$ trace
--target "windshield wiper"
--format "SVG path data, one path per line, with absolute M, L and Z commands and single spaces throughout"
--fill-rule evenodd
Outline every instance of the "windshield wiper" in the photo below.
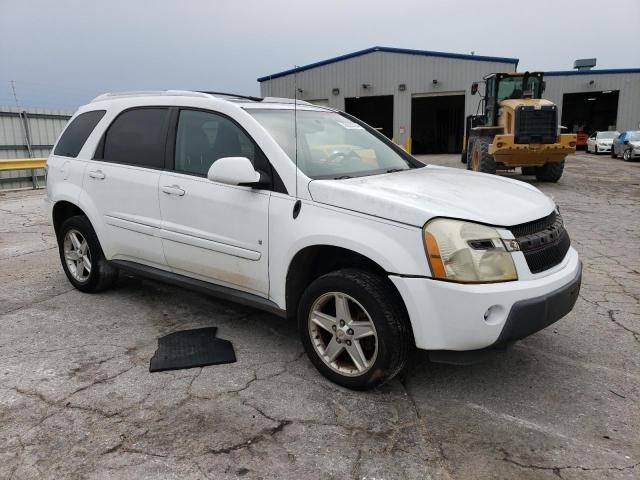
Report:
M 408 170 L 408 169 L 397 168 L 394 168 L 387 170 L 386 173 L 394 173 L 396 172 Z
M 348 175 L 344 175 L 342 176 L 334 177 L 334 179 L 349 179 L 354 177 Z

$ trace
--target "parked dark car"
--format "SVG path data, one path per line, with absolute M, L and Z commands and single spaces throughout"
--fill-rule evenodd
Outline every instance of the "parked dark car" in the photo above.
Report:
M 611 157 L 616 158 L 621 155 L 624 161 L 629 161 L 633 158 L 640 157 L 640 130 L 623 131 L 618 137 L 613 140 L 611 151 Z

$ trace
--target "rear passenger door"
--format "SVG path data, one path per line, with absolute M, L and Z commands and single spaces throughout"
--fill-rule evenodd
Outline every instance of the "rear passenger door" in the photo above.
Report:
M 161 171 L 165 166 L 165 152 L 168 123 L 168 107 L 142 107 L 125 110 L 114 119 L 101 140 L 95 155 L 85 169 L 84 190 L 88 198 L 100 215 L 100 239 L 107 258 L 132 261 L 166 269 L 161 240 L 158 236 L 161 218 L 158 197 L 158 183 Z
M 174 148 L 174 169 L 160 174 L 159 193 L 162 218 L 162 233 L 165 256 L 168 264 L 175 273 L 186 275 L 262 296 L 268 296 L 268 213 L 270 190 L 222 184 L 207 179 L 208 168 L 217 160 L 224 157 L 247 157 L 258 170 L 268 171 L 269 166 L 265 157 L 246 132 L 232 119 L 219 113 L 190 109 L 175 111 L 170 143 Z

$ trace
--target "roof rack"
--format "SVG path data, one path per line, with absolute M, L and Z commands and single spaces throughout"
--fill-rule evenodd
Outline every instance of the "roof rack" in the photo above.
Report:
M 318 106 L 309 102 L 299 99 L 288 98 L 280 97 L 266 97 L 262 100 L 266 103 L 275 103 L 292 104 L 296 103 L 299 105 L 307 105 Z
M 224 96 L 255 101 L 260 102 L 265 100 L 261 97 L 246 95 L 231 93 L 220 92 L 210 91 L 198 91 L 199 93 L 203 93 L 212 95 L 217 96 Z
M 91 102 L 95 102 L 105 100 L 117 98 L 129 97 L 152 96 L 179 96 L 192 97 L 209 98 L 210 96 L 205 92 L 178 90 L 143 90 L 139 91 L 110 92 L 100 95 L 94 98 Z

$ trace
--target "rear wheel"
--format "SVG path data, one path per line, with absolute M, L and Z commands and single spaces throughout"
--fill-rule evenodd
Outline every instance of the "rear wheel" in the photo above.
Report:
M 557 182 L 561 178 L 564 168 L 565 160 L 558 162 L 551 162 L 547 163 L 541 167 L 537 167 L 536 172 L 536 176 L 537 180 L 547 182 Z
M 472 170 L 484 173 L 495 174 L 496 170 L 496 162 L 494 156 L 488 153 L 488 147 L 491 142 L 491 137 L 477 137 L 474 141 L 471 156 L 471 168 Z
M 64 221 L 58 232 L 58 243 L 61 262 L 66 275 L 72 285 L 79 290 L 88 293 L 95 293 L 111 287 L 117 278 L 118 270 L 106 260 L 94 230 L 86 216 L 79 215 L 71 217 Z
M 406 312 L 397 293 L 384 277 L 365 271 L 354 269 L 343 269 L 325 275 L 315 280 L 305 291 L 298 306 L 298 325 L 303 345 L 312 363 L 328 379 L 347 388 L 362 390 L 378 386 L 390 380 L 404 367 L 413 341 Z

